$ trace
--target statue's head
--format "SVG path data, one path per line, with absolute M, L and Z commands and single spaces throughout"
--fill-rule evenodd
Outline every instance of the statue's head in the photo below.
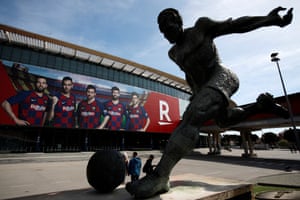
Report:
M 182 32 L 182 26 L 183 24 L 182 19 L 179 13 L 176 9 L 172 8 L 168 8 L 161 11 L 158 16 L 157 21 L 158 22 L 160 31 L 164 34 L 165 38 L 169 40 L 171 44 L 172 43 L 175 43 L 177 39 L 178 39 Z

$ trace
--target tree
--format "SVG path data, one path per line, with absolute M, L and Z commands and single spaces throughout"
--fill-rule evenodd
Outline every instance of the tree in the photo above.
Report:
M 259 139 L 258 135 L 254 134 L 251 134 L 251 138 L 252 142 L 256 143 Z
M 290 128 L 290 129 L 284 131 L 284 137 L 283 135 L 284 139 L 285 139 L 290 142 L 295 142 L 296 140 L 295 134 L 294 130 Z M 299 136 L 300 133 L 300 130 L 298 129 L 297 128 L 296 132 Z
M 279 138 L 275 133 L 269 132 L 265 133 L 262 136 L 262 141 L 266 144 L 268 144 L 272 149 L 279 140 Z
M 295 134 L 297 134 L 300 136 L 300 130 L 298 129 L 296 129 L 296 133 L 295 132 L 293 129 L 289 129 L 285 131 L 284 132 L 284 137 L 283 135 L 284 139 L 286 139 L 289 143 L 289 147 L 292 153 L 294 152 L 296 153 L 298 149 L 300 152 L 300 148 L 299 150 L 296 144 L 296 138 Z

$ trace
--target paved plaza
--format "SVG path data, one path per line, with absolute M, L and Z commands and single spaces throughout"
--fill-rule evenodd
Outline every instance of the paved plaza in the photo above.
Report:
M 77 153 L 42 153 L 8 154 L 0 154 L 0 199 L 8 199 L 22 197 L 28 197 L 33 195 L 44 194 L 53 195 L 63 191 L 67 192 L 74 191 L 72 195 L 78 193 L 84 194 L 87 192 L 97 197 L 98 196 L 88 183 L 86 177 L 86 167 L 89 159 L 94 152 L 79 152 Z M 230 180 L 234 182 L 249 183 L 255 184 L 256 183 L 280 185 L 284 185 L 292 187 L 300 187 L 300 153 L 291 153 L 290 151 L 277 149 L 271 150 L 256 150 L 257 158 L 242 158 L 243 150 L 239 149 L 234 149 L 230 151 L 223 150 L 221 155 L 207 155 L 209 149 L 203 148 L 195 150 L 179 162 L 174 169 L 171 175 L 171 179 L 177 177 L 195 175 L 194 177 L 204 177 L 210 179 L 221 179 Z M 161 155 L 160 151 L 138 151 L 139 155 L 144 163 L 150 154 L 154 154 L 154 164 L 158 161 Z M 121 196 L 127 195 L 126 199 L 131 197 L 124 189 L 119 191 Z M 131 155 L 132 151 L 127 151 L 128 155 Z M 131 180 L 127 176 L 125 182 Z M 119 186 L 124 188 L 124 185 Z

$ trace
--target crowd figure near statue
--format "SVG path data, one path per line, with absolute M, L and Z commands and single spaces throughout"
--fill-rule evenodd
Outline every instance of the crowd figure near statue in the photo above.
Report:
M 154 156 L 155 155 L 151 154 L 146 161 L 145 165 L 144 165 L 142 170 L 145 174 L 146 172 L 146 175 L 149 175 L 153 173 L 155 167 L 156 166 L 152 164 L 154 157 Z
M 133 152 L 132 158 L 130 160 L 128 164 L 128 175 L 132 176 L 131 177 L 131 182 L 134 182 L 138 180 L 140 175 L 142 163 L 141 159 L 138 157 L 138 153 L 137 152 Z
M 176 9 L 170 8 L 164 10 L 159 14 L 157 19 L 160 30 L 166 39 L 173 45 L 168 53 L 169 57 L 185 72 L 186 80 L 191 88 L 193 93 L 188 106 L 179 125 L 172 134 L 165 149 L 160 161 L 152 174 L 148 175 L 137 181 L 126 184 L 126 190 L 136 198 L 146 198 L 169 191 L 169 177 L 173 168 L 180 159 L 194 148 L 199 136 L 199 130 L 205 121 L 212 119 L 216 121 L 219 126 L 228 126 L 239 122 L 256 113 L 273 113 L 286 118 L 289 116 L 287 110 L 281 106 L 275 103 L 272 95 L 268 93 L 259 95 L 255 103 L 245 108 L 237 107 L 229 107 L 229 99 L 237 90 L 239 86 L 239 81 L 236 75 L 221 64 L 214 41 L 219 36 L 236 33 L 245 33 L 262 27 L 273 26 L 284 27 L 292 22 L 292 8 L 283 16 L 279 16 L 279 12 L 287 9 L 278 6 L 265 16 L 247 16 L 234 19 L 231 18 L 224 21 L 215 21 L 207 17 L 202 17 L 198 19 L 193 27 L 183 29 L 183 22 L 179 13 Z

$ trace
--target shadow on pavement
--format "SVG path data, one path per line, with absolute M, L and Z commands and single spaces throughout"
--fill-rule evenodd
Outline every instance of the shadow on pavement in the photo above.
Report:
M 184 157 L 186 159 L 199 160 L 212 162 L 216 162 L 225 163 L 244 166 L 255 167 L 271 169 L 289 171 L 296 170 L 300 170 L 300 160 L 283 159 L 273 158 L 267 158 L 251 157 L 245 158 L 247 157 L 235 156 L 217 155 L 207 154 L 203 154 L 195 151 Z

